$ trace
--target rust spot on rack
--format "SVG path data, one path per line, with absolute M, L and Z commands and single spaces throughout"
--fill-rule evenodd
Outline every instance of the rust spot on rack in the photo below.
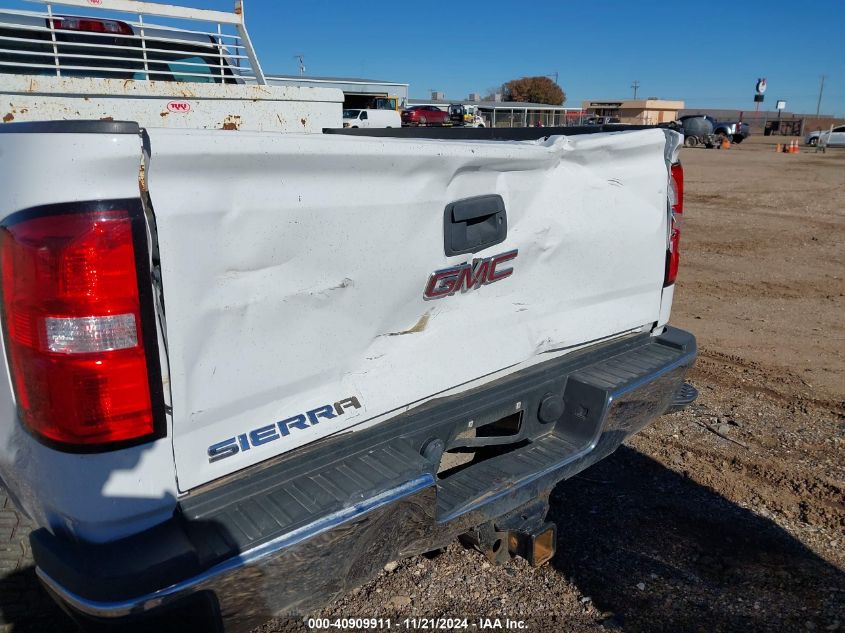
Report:
M 138 180 L 139 184 L 139 188 L 142 193 L 146 193 L 147 191 L 145 172 L 145 164 L 142 162 L 140 166 Z
M 3 117 L 3 121 L 4 123 L 8 123 L 14 120 L 14 115 L 10 112 Z
M 224 130 L 235 131 L 239 130 L 241 125 L 241 117 L 237 115 L 229 115 L 225 118 L 222 129 Z

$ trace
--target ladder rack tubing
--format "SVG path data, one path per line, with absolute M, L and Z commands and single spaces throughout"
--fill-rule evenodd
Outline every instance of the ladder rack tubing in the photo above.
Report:
M 267 85 L 266 79 L 262 68 L 256 54 L 248 32 L 246 28 L 244 15 L 243 0 L 235 0 L 235 12 L 241 17 L 241 22 L 236 25 L 236 29 L 240 37 L 241 42 L 245 47 L 245 51 L 249 59 L 250 67 L 254 75 L 258 85 Z
M 27 0 L 31 2 L 47 5 L 48 14 L 52 17 L 51 9 L 53 5 L 69 6 L 89 9 L 94 8 L 100 8 L 111 11 L 170 18 L 202 21 L 234 26 L 245 48 L 246 54 L 249 60 L 251 69 L 259 85 L 266 85 L 266 79 L 246 28 L 244 14 L 243 0 L 235 0 L 234 11 L 231 13 L 213 10 L 199 9 L 139 0 L 104 0 L 104 5 L 98 7 L 87 0 Z M 57 62 L 57 74 L 61 74 Z M 56 38 L 54 32 L 51 37 Z
M 104 0 L 102 5 L 94 5 L 87 0 L 27 0 L 34 3 L 61 5 L 89 9 L 99 9 L 122 12 L 151 15 L 162 17 L 213 22 L 236 25 L 243 23 L 242 13 L 190 8 L 154 2 L 148 2 L 137 0 Z

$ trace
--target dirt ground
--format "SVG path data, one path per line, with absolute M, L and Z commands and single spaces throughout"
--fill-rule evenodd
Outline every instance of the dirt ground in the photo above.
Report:
M 408 559 L 317 615 L 325 617 L 469 617 L 469 631 L 479 631 L 479 618 L 500 618 L 500 630 L 507 630 L 505 619 L 524 623 L 522 631 L 628 632 L 845 631 L 845 279 L 845 150 L 821 155 L 806 149 L 799 155 L 774 154 L 774 139 L 754 138 L 728 151 L 697 149 L 682 151 L 686 172 L 686 206 L 682 242 L 682 263 L 672 322 L 697 334 L 701 355 L 690 377 L 702 395 L 688 411 L 666 416 L 603 462 L 554 489 L 550 518 L 558 523 L 558 553 L 550 564 L 534 570 L 520 559 L 492 568 L 481 555 L 456 543 L 437 555 Z M 25 542 L 28 527 L 2 498 L 0 533 L 9 535 L 0 551 L 0 631 L 70 631 L 68 622 L 37 586 Z M 291 624 L 276 620 L 260 628 L 262 633 L 291 629 Z
M 519 559 L 501 567 L 489 567 L 482 555 L 455 544 L 434 558 L 409 559 L 318 615 L 326 617 L 373 616 L 470 616 L 470 626 L 482 617 L 523 620 L 528 631 L 732 632 L 737 631 L 845 631 L 845 265 L 845 149 L 821 155 L 805 148 L 800 155 L 775 154 L 773 138 L 753 138 L 728 150 L 685 149 L 686 205 L 682 238 L 682 265 L 671 322 L 697 334 L 701 355 L 689 379 L 702 393 L 693 408 L 661 419 L 609 459 L 555 488 L 551 517 L 559 524 L 558 553 L 549 565 L 535 570 Z M 282 628 L 279 622 L 263 627 L 267 632 Z

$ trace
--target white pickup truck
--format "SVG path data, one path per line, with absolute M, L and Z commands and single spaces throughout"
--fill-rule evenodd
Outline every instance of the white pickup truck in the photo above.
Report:
M 694 336 L 668 326 L 677 270 L 683 187 L 679 133 L 663 127 L 343 130 L 339 90 L 268 86 L 249 42 L 240 3 L 232 14 L 121 0 L 66 0 L 67 12 L 0 9 L 0 103 L 9 111 L 0 127 L 0 300 L 7 378 L 0 388 L 0 477 L 17 504 L 38 526 L 30 537 L 38 575 L 51 594 L 83 625 L 195 626 L 200 630 L 245 630 L 279 613 L 304 613 L 367 581 L 389 561 L 437 549 L 459 536 L 496 560 L 519 554 L 540 565 L 555 553 L 556 527 L 544 520 L 552 487 L 601 459 L 659 415 L 696 397 L 683 378 L 697 355 Z M 183 28 L 186 19 L 216 23 L 206 31 Z

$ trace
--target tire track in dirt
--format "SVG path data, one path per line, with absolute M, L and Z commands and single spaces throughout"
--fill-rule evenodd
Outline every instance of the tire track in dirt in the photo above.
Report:
M 845 419 L 845 401 L 814 397 L 805 391 L 813 386 L 785 368 L 767 368 L 760 364 L 735 355 L 699 347 L 699 357 L 690 374 L 691 378 L 709 381 L 724 387 L 737 388 L 749 394 L 762 394 L 774 400 L 804 409 L 813 407 L 832 414 Z M 781 385 L 784 389 L 778 389 L 773 385 Z

